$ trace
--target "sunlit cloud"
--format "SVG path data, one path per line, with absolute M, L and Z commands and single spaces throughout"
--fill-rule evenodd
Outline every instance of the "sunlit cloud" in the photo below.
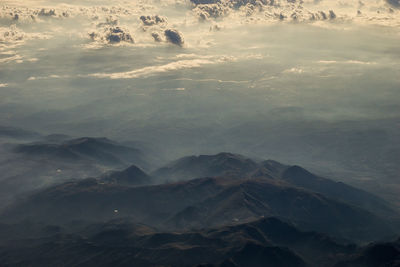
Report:
M 334 60 L 321 60 L 316 63 L 328 65 L 335 64 L 345 64 L 362 65 L 375 65 L 378 63 L 376 62 L 363 61 L 355 60 L 338 61 Z
M 294 68 L 296 67 L 288 69 L 287 69 L 282 72 L 285 73 L 290 73 L 297 74 L 301 74 L 305 72 L 304 69 L 300 68 Z
M 69 75 L 56 75 L 52 74 L 54 75 L 44 76 L 32 76 L 27 79 L 29 81 L 43 80 L 52 79 L 66 79 L 72 77 Z
M 205 65 L 209 65 L 221 63 L 228 61 L 230 59 L 225 57 L 221 57 L 216 59 L 192 59 L 180 60 L 169 63 L 162 65 L 150 66 L 129 71 L 124 72 L 106 73 L 96 73 L 87 75 L 90 77 L 102 78 L 115 79 L 126 79 L 143 78 L 160 74 L 186 69 L 198 68 Z

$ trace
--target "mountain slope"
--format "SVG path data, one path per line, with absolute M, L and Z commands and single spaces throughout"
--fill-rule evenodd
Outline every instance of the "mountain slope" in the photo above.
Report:
M 185 157 L 171 163 L 166 166 L 155 171 L 152 175 L 157 178 L 159 182 L 167 181 L 188 180 L 198 177 L 221 176 L 228 176 L 240 179 L 247 178 L 262 178 L 282 180 L 295 186 L 323 194 L 328 197 L 351 204 L 378 214 L 384 217 L 391 217 L 400 218 L 397 213 L 387 202 L 372 194 L 346 184 L 315 175 L 298 166 L 289 166 L 272 160 L 268 160 L 257 162 L 241 155 L 228 153 L 221 153 L 214 155 L 205 155 Z
M 154 182 L 152 177 L 148 175 L 142 170 L 138 167 L 134 165 L 132 165 L 129 167 L 121 171 L 115 171 L 102 176 L 100 179 L 100 181 L 108 183 L 112 183 L 116 184 L 129 186 L 148 185 L 153 183 Z
M 159 169 L 152 174 L 153 176 L 157 177 L 163 181 L 174 181 L 187 180 L 204 177 L 223 176 L 227 175 L 232 176 L 244 177 L 250 172 L 257 168 L 257 163 L 241 155 L 229 153 L 220 153 L 216 155 L 209 155 L 191 156 L 185 157 L 171 163 L 164 167 Z
M 341 182 L 337 182 L 332 180 L 317 176 L 298 166 L 290 166 L 282 172 L 281 178 L 293 185 L 311 190 L 332 198 L 340 200 L 372 211 L 383 216 L 393 216 L 395 212 L 389 205 L 387 202 L 372 194 L 346 184 Z
M 384 267 L 396 267 L 400 266 L 400 239 L 396 240 L 398 241 L 382 243 L 384 242 L 377 243 L 373 243 L 359 250 L 359 252 L 352 255 L 349 260 L 341 262 L 335 265 L 335 267 L 377 267 L 375 266 Z
M 57 134 L 43 137 L 41 142 L 28 143 L 10 144 L 0 145 L 0 210 L 8 204 L 21 195 L 32 190 L 36 190 L 57 184 L 65 182 L 74 178 L 79 179 L 90 177 L 97 177 L 112 169 L 117 169 L 126 168 L 133 164 L 145 169 L 149 167 L 147 155 L 138 149 L 123 145 L 105 138 L 97 138 L 85 137 L 74 139 L 64 139 L 69 137 Z
M 116 184 L 107 184 L 94 179 L 90 179 L 62 184 L 39 192 L 7 209 L 1 216 L 4 220 L 18 221 L 26 219 L 31 219 L 35 221 L 60 224 L 73 220 L 80 220 L 96 222 L 122 217 L 129 217 L 134 221 L 165 229 L 194 228 L 225 225 L 233 222 L 254 220 L 262 216 L 275 216 L 295 222 L 301 229 L 316 230 L 351 239 L 369 240 L 391 234 L 392 230 L 385 222 L 371 213 L 359 208 L 327 198 L 319 194 L 303 189 L 299 189 L 279 180 L 259 179 L 241 180 L 222 177 L 218 178 L 206 178 L 164 185 L 133 187 Z
M 15 147 L 15 152 L 31 157 L 36 157 L 54 160 L 62 160 L 75 162 L 80 161 L 87 161 L 94 162 L 109 166 L 129 164 L 130 163 L 135 163 L 139 165 L 144 165 L 144 161 L 142 153 L 140 151 L 133 148 L 123 146 L 106 138 L 99 138 L 83 137 L 81 138 L 64 141 L 60 143 L 40 143 L 22 144 Z
M 282 182 L 264 179 L 260 180 L 251 179 L 229 184 L 218 194 L 194 206 L 190 206 L 175 215 L 169 222 L 176 227 L 205 227 L 209 225 L 219 225 L 237 221 L 246 221 L 264 216 L 276 216 L 296 223 L 301 229 L 312 230 L 328 233 L 338 237 L 354 239 L 372 239 L 379 236 L 383 237 L 391 232 L 387 223 L 371 213 L 357 207 L 327 198 L 320 194 L 296 188 Z
M 0 246 L 0 261 L 6 265 L 50 266 L 195 266 L 224 266 L 228 263 L 232 266 L 242 267 L 255 266 L 285 266 L 289 267 L 304 266 L 328 266 L 333 258 L 337 261 L 354 252 L 355 247 L 336 243 L 324 235 L 312 232 L 302 232 L 290 225 L 275 218 L 267 218 L 248 223 L 196 231 L 167 233 L 155 231 L 142 225 L 138 225 L 119 220 L 91 226 L 80 231 L 69 234 L 63 233 L 43 238 L 36 238 L 28 240 L 15 240 L 13 246 Z
M 40 137 L 40 134 L 36 132 L 26 130 L 14 127 L 4 126 L 0 125 L 0 138 L 20 139 L 24 139 L 28 140 L 35 139 Z

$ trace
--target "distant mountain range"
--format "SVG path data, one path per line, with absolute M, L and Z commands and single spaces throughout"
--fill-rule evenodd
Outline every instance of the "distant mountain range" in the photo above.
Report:
M 145 169 L 150 167 L 149 162 L 145 153 L 138 149 L 133 147 L 124 145 L 106 138 L 95 138 L 91 137 L 73 138 L 60 134 L 53 134 L 46 136 L 37 135 L 34 139 L 12 140 L 8 138 L 4 139 L 0 139 L 3 143 L 0 142 L 0 210 L 5 205 L 21 194 L 48 186 L 61 183 L 74 178 L 84 178 L 101 175 L 105 172 L 117 169 L 123 169 L 133 164 Z
M 28 181 L 26 175 L 0 180 L 4 193 L 27 182 L 40 181 L 44 174 L 55 177 L 51 184 L 25 188 L 26 195 L 21 195 L 0 213 L 0 262 L 6 266 L 210 266 L 371 266 L 396 266 L 399 259 L 399 241 L 392 242 L 399 233 L 400 216 L 395 208 L 377 196 L 346 184 L 318 176 L 298 166 L 289 166 L 273 160 L 254 160 L 238 154 L 228 153 L 184 157 L 150 172 L 148 166 L 157 164 L 148 162 L 144 152 L 104 138 L 85 137 L 72 139 L 68 136 L 57 134 L 26 143 L 8 144 L 7 148 L 14 157 L 12 162 L 35 162 L 31 165 L 44 168 L 34 173 L 32 168 L 25 170 L 33 176 Z M 57 173 L 47 167 L 65 165 L 60 171 L 69 170 L 70 177 L 57 177 Z M 78 170 L 87 170 L 96 166 L 98 171 L 92 171 L 93 176 L 82 176 Z M 360 244 L 377 240 L 391 240 L 366 246 Z
M 324 232 L 340 238 L 346 238 L 354 240 L 371 240 L 388 236 L 394 233 L 391 219 L 399 215 L 386 203 L 373 195 L 347 185 L 316 176 L 297 166 L 289 167 L 271 160 L 257 163 L 242 156 L 226 153 L 216 155 L 188 157 L 169 165 L 167 180 L 176 173 L 180 174 L 194 170 L 194 176 L 206 174 L 219 176 L 193 179 L 171 183 L 163 183 L 161 174 L 165 167 L 155 172 L 158 177 L 150 176 L 134 165 L 123 171 L 113 172 L 99 177 L 73 181 L 51 187 L 36 193 L 24 200 L 19 201 L 5 211 L 4 218 L 15 221 L 29 219 L 35 221 L 60 224 L 73 220 L 81 220 L 91 222 L 102 221 L 122 217 L 127 217 L 138 223 L 142 223 L 165 230 L 210 228 L 237 222 L 246 222 L 260 218 L 274 216 L 296 224 L 300 229 Z
M 0 137 L 4 138 L 17 139 L 32 139 L 39 138 L 40 136 L 40 134 L 36 132 L 32 131 L 30 131 L 14 127 L 0 125 Z
M 26 155 L 31 157 L 35 157 L 54 160 L 77 161 L 89 161 L 105 165 L 118 166 L 118 165 L 123 166 L 128 163 L 135 162 L 139 165 L 146 165 L 142 154 L 139 150 L 132 148 L 123 146 L 106 138 L 94 138 L 84 137 L 82 138 L 75 139 L 59 142 L 61 143 L 46 143 L 42 142 L 17 145 L 14 150 L 15 152 Z
M 389 204 L 372 194 L 348 185 L 315 175 L 298 166 L 288 166 L 272 160 L 257 162 L 240 155 L 229 153 L 220 153 L 216 155 L 206 155 L 185 157 L 169 164 L 153 172 L 152 176 L 157 177 L 159 181 L 184 180 L 188 180 L 201 177 L 214 177 L 223 176 L 242 179 L 243 178 L 268 178 L 286 182 L 294 186 L 320 193 L 328 197 L 346 202 L 359 207 L 364 208 L 385 216 L 389 216 L 393 213 L 393 209 L 389 208 Z

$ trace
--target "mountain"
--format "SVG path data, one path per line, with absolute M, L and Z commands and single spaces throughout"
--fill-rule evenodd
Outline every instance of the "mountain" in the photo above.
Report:
M 351 255 L 347 261 L 343 261 L 335 265 L 335 267 L 396 267 L 400 266 L 400 238 L 396 240 L 398 241 L 390 242 L 373 243 L 364 248 L 359 249 L 357 253 Z
M 250 179 L 231 183 L 225 186 L 224 190 L 212 197 L 207 199 L 200 203 L 188 207 L 175 215 L 169 222 L 177 228 L 184 227 L 205 227 L 209 225 L 218 225 L 225 224 L 230 221 L 245 221 L 263 216 L 276 216 L 293 222 L 302 229 L 320 231 L 344 238 L 361 239 L 388 235 L 390 231 L 385 234 L 383 228 L 389 230 L 389 226 L 376 216 L 368 211 L 347 204 L 343 202 L 334 200 L 314 192 L 300 189 L 280 181 L 263 179 Z
M 325 235 L 312 232 L 302 232 L 291 225 L 274 218 L 266 218 L 248 223 L 196 231 L 172 232 L 159 232 L 144 225 L 133 224 L 123 220 L 114 220 L 106 223 L 93 225 L 78 231 L 69 233 L 63 232 L 42 238 L 18 239 L 14 241 L 12 246 L 0 246 L 0 261 L 6 266 L 14 265 L 45 266 L 180 266 L 235 266 L 239 267 L 274 266 L 285 266 L 289 267 L 304 266 L 327 266 L 354 253 L 357 248 L 353 245 L 343 245 L 334 241 Z
M 108 183 L 112 183 L 116 184 L 129 186 L 148 185 L 153 183 L 154 182 L 152 177 L 148 175 L 142 170 L 138 167 L 134 165 L 132 165 L 129 167 L 121 171 L 115 171 L 105 175 L 100 178 L 100 181 Z
M 14 127 L 6 126 L 1 126 L 0 124 L 0 136 L 1 138 L 20 139 L 24 139 L 28 140 L 35 139 L 40 137 L 40 134 L 36 132 L 32 131 L 30 131 Z
M 39 142 L 41 143 L 21 144 L 16 146 L 14 152 L 22 154 L 31 157 L 37 157 L 46 159 L 57 160 L 55 159 L 75 162 L 80 161 L 87 161 L 94 162 L 109 166 L 122 165 L 131 163 L 135 163 L 139 165 L 144 165 L 145 163 L 142 153 L 138 150 L 133 148 L 123 146 L 106 138 L 101 138 L 83 137 L 81 138 L 64 141 L 60 143 L 47 143 Z
M 183 180 L 189 180 L 194 178 L 205 177 L 226 176 L 235 177 L 239 179 L 246 178 L 263 178 L 281 180 L 289 183 L 292 185 L 323 194 L 325 196 L 354 205 L 378 214 L 384 217 L 390 217 L 394 216 L 396 220 L 400 217 L 388 202 L 372 194 L 346 184 L 318 176 L 298 166 L 290 166 L 271 160 L 267 160 L 258 162 L 241 155 L 229 153 L 220 153 L 215 155 L 205 155 L 184 157 L 173 162 L 153 172 L 152 176 L 157 177 L 159 182 Z
M 384 237 L 394 233 L 388 223 L 367 211 L 351 205 L 325 197 L 321 194 L 295 187 L 283 181 L 270 179 L 238 179 L 227 177 L 205 178 L 182 182 L 160 185 L 133 187 L 120 184 L 102 182 L 93 178 L 65 183 L 40 191 L 8 208 L 1 216 L 5 221 L 19 221 L 27 219 L 54 224 L 61 224 L 74 220 L 81 220 L 91 222 L 97 222 L 116 218 L 127 217 L 137 222 L 167 230 L 199 228 L 224 225 L 234 222 L 244 222 L 260 218 L 273 216 L 294 222 L 300 229 L 321 231 L 342 238 L 347 238 L 355 240 L 371 240 Z
M 298 166 L 290 166 L 284 170 L 281 176 L 282 179 L 293 185 L 317 192 L 331 198 L 340 200 L 371 211 L 385 217 L 398 216 L 394 210 L 387 202 L 372 194 L 346 184 L 342 182 L 338 182 L 318 176 Z
M 98 177 L 111 170 L 127 168 L 133 164 L 144 169 L 149 168 L 148 154 L 138 149 L 117 143 L 106 138 L 101 138 L 85 137 L 72 139 L 68 136 L 60 134 L 54 134 L 40 137 L 40 141 L 26 143 L 18 142 L 8 143 L 0 146 L 0 209 L 2 209 L 16 198 L 25 193 L 68 181 L 72 179 L 82 179 L 90 177 Z
M 257 163 L 241 155 L 229 153 L 220 153 L 216 155 L 210 155 L 190 156 L 179 159 L 155 171 L 152 175 L 164 181 L 174 181 L 187 180 L 204 177 L 225 176 L 229 175 L 230 176 L 245 177 L 250 172 L 257 168 Z

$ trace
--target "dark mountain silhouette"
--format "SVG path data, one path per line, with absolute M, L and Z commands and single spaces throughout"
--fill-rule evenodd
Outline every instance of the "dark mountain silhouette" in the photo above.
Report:
M 375 243 L 371 244 L 364 248 L 360 249 L 358 253 L 352 255 L 349 260 L 341 262 L 335 265 L 335 267 L 396 267 L 400 266 L 400 237 L 396 242 Z
M 36 132 L 32 131 L 30 131 L 14 127 L 6 126 L 1 126 L 0 124 L 0 137 L 6 138 L 19 139 L 29 139 L 27 140 L 38 138 L 40 137 L 40 134 Z
M 320 194 L 294 187 L 279 181 L 263 179 L 250 179 L 227 185 L 220 193 L 196 205 L 188 207 L 174 216 L 169 222 L 177 227 L 205 227 L 209 225 L 220 225 L 226 223 L 230 220 L 235 221 L 244 221 L 262 216 L 277 216 L 294 222 L 303 229 L 325 232 L 339 237 L 355 239 L 376 236 L 386 236 L 382 227 L 390 227 L 371 213 L 357 207 L 327 198 Z
M 38 138 L 36 142 L 16 144 L 14 140 L 13 143 L 0 144 L 0 183 L 0 209 L 2 209 L 16 198 L 30 191 L 65 182 L 75 178 L 80 179 L 91 177 L 98 177 L 111 170 L 126 168 L 134 164 L 139 167 L 145 169 L 150 167 L 147 154 L 138 149 L 115 142 L 105 138 L 100 138 L 84 137 L 75 139 L 71 139 L 67 136 L 60 134 L 56 134 Z
M 170 164 L 149 175 L 135 164 L 125 169 L 106 173 L 95 178 L 75 179 L 32 192 L 6 208 L 0 215 L 0 262 L 6 266 L 235 266 L 335 266 L 361 266 L 365 263 L 375 263 L 368 266 L 396 266 L 398 259 L 398 243 L 372 244 L 366 247 L 347 245 L 342 242 L 363 242 L 383 239 L 397 234 L 393 221 L 397 214 L 384 201 L 373 195 L 345 184 L 317 176 L 298 166 L 288 166 L 272 160 L 258 162 L 236 154 L 220 153 L 221 154 L 186 157 Z M 16 147 L 16 153 L 41 160 L 105 164 L 101 166 L 120 166 L 127 163 L 130 158 L 142 156 L 139 151 L 102 138 L 82 138 L 64 141 L 56 135 L 53 142 L 22 145 Z
M 14 241 L 13 246 L 0 247 L 0 261 L 6 266 L 10 265 L 49 266 L 183 266 L 276 266 L 328 266 L 352 254 L 357 248 L 353 245 L 343 245 L 332 240 L 328 236 L 312 232 L 301 232 L 294 227 L 275 218 L 265 218 L 250 223 L 227 226 L 218 228 L 184 232 L 158 232 L 143 225 L 133 224 L 123 220 L 116 220 L 102 224 L 92 225 L 84 229 L 69 233 L 62 232 L 42 238 L 24 239 L 18 239 Z
M 384 200 L 372 194 L 351 186 L 325 178 L 317 176 L 298 166 L 290 166 L 271 160 L 257 162 L 241 155 L 228 153 L 222 153 L 214 155 L 205 155 L 185 157 L 169 164 L 155 171 L 152 175 L 158 178 L 159 182 L 164 181 L 189 180 L 198 177 L 227 176 L 238 178 L 268 178 L 272 179 L 283 180 L 295 186 L 323 194 L 325 196 L 351 204 L 371 211 L 385 217 L 394 217 L 399 218 L 397 212 Z
M 83 137 L 81 138 L 64 141 L 60 143 L 47 143 L 39 142 L 41 143 L 22 144 L 15 147 L 15 152 L 31 157 L 43 158 L 53 160 L 59 160 L 76 162 L 81 161 L 89 161 L 111 166 L 120 165 L 126 165 L 130 163 L 135 163 L 139 165 L 145 165 L 143 155 L 139 150 L 132 148 L 123 146 L 106 138 L 101 138 Z
M 100 181 L 108 183 L 112 183 L 116 184 L 129 186 L 148 185 L 153 183 L 154 182 L 152 177 L 148 175 L 142 170 L 138 167 L 134 165 L 132 165 L 126 169 L 109 173 L 100 178 Z
M 317 176 L 298 166 L 291 166 L 284 170 L 281 176 L 282 179 L 293 185 L 321 193 L 326 196 L 346 202 L 372 211 L 385 217 L 398 216 L 388 203 L 380 198 L 372 194 L 346 184 L 342 182 L 338 182 Z
M 328 198 L 314 192 L 294 187 L 284 181 L 269 179 L 234 179 L 227 177 L 205 178 L 170 184 L 152 186 L 132 187 L 114 183 L 105 183 L 95 179 L 87 179 L 55 186 L 37 193 L 7 209 L 2 217 L 6 219 L 15 221 L 29 219 L 36 221 L 60 224 L 73 220 L 81 220 L 94 222 L 108 220 L 120 217 L 131 217 L 134 221 L 169 230 L 187 228 L 198 228 L 223 225 L 235 222 L 244 222 L 266 216 L 274 216 L 295 222 L 301 229 L 322 231 L 343 238 L 348 238 L 356 240 L 371 240 L 375 238 L 380 238 L 393 233 L 385 221 L 365 210 L 345 203 Z

